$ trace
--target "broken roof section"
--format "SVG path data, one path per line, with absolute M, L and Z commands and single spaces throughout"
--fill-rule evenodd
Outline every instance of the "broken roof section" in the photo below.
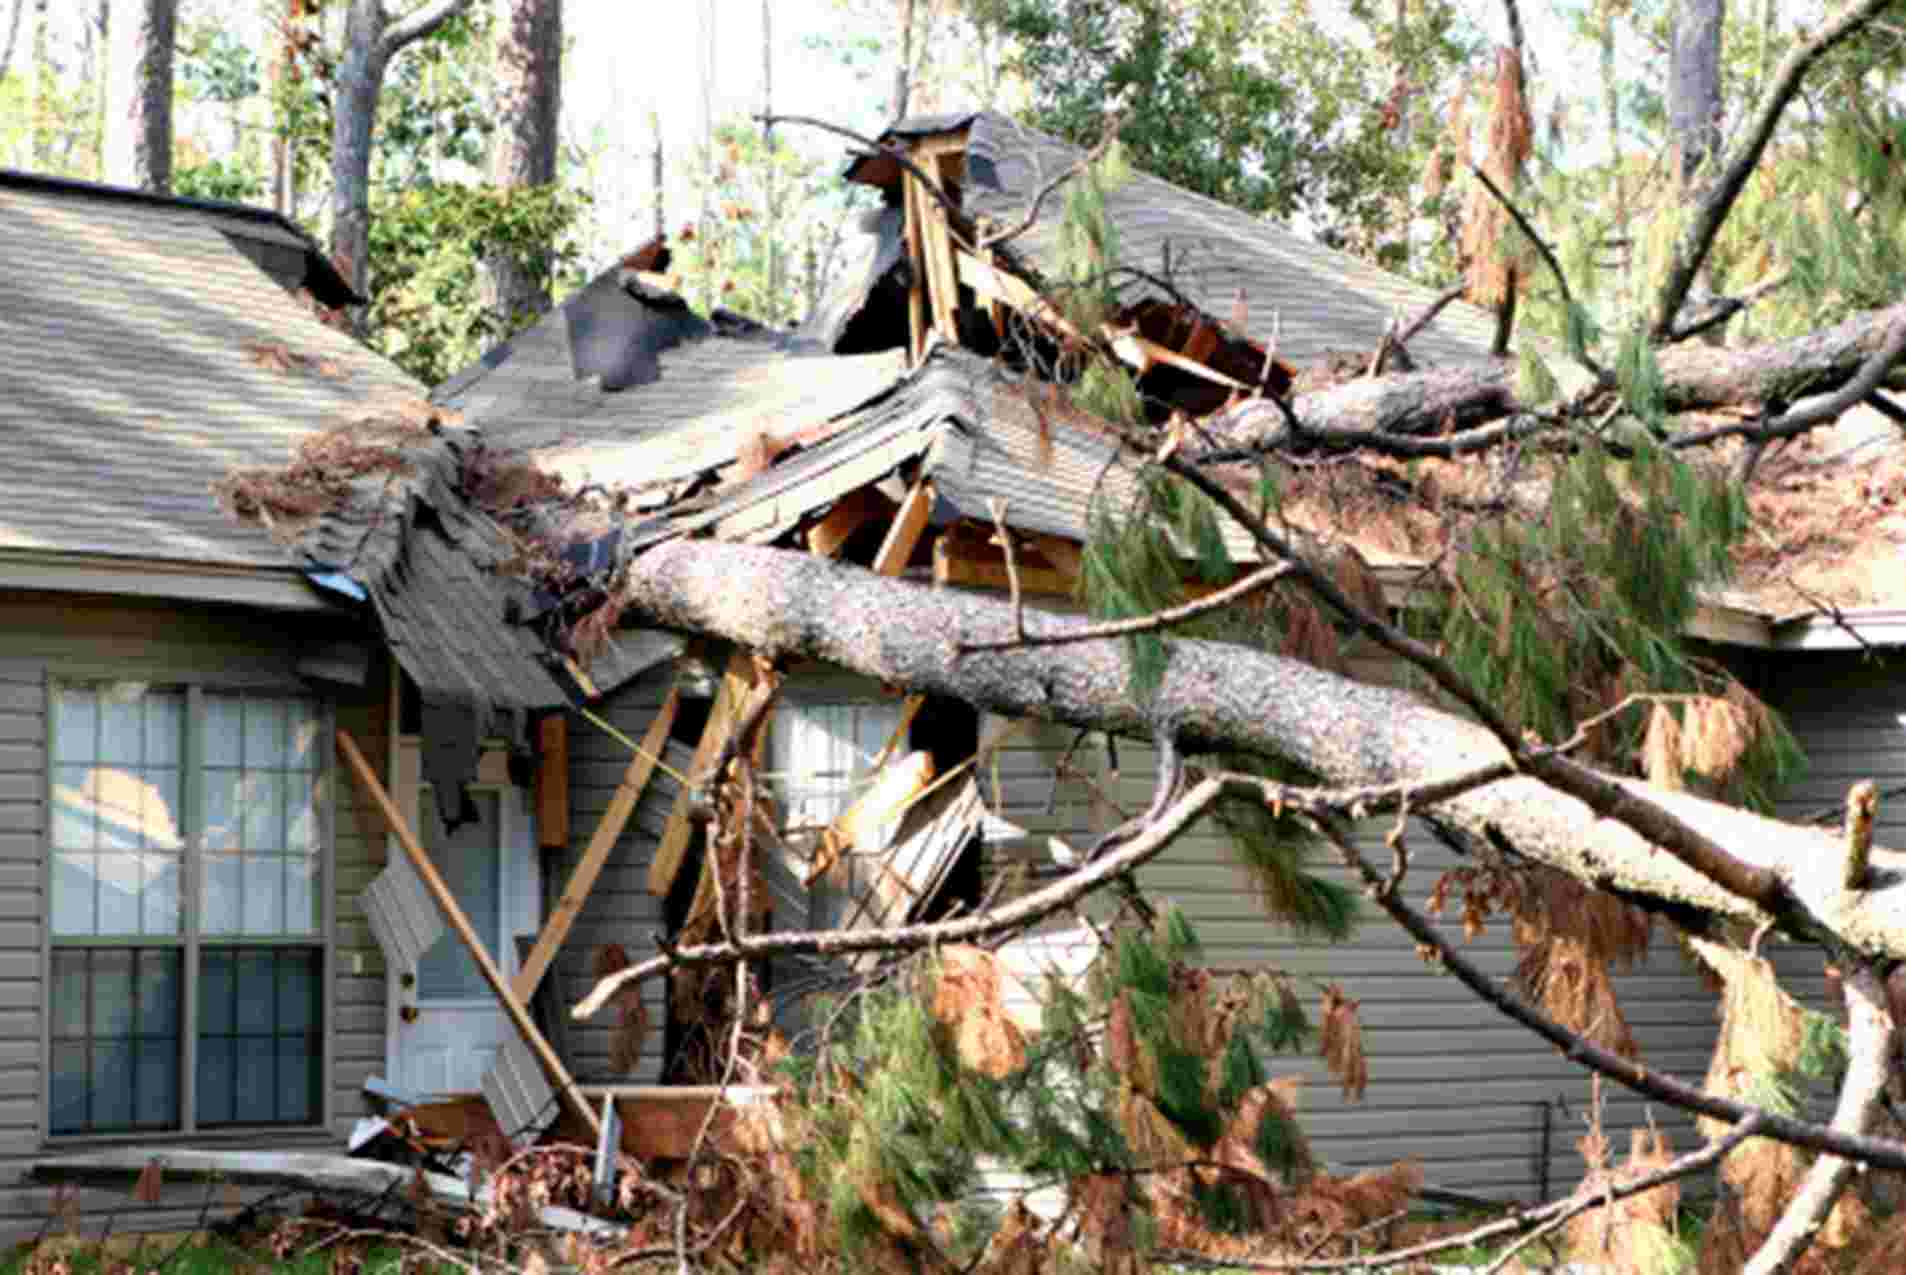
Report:
M 1272 221 L 1235 209 L 1136 171 L 1105 198 L 1106 215 L 1117 228 L 1122 263 L 1171 282 L 1173 288 L 1207 316 L 1224 319 L 1261 348 L 1274 348 L 1281 358 L 1302 365 L 1335 350 L 1372 350 L 1400 309 L 1407 318 L 1435 302 L 1435 294 L 1398 276 L 1305 239 Z M 1024 222 L 1039 191 L 1077 166 L 1085 153 L 994 112 L 912 117 L 890 128 L 881 141 L 906 144 L 916 161 L 932 160 L 967 218 L 1000 232 Z M 1417 362 L 1444 365 L 1485 361 L 1494 335 L 1493 318 L 1459 301 L 1447 307 L 1409 343 Z M 819 310 L 814 335 L 845 340 L 854 297 L 870 295 L 898 258 L 878 232 L 900 226 L 898 217 L 865 219 L 862 229 L 875 235 L 876 247 L 862 245 L 856 263 L 862 273 L 848 280 Z M 1059 201 L 1049 197 L 1033 227 L 1009 241 L 1010 251 L 1041 274 L 1053 275 L 1058 259 Z M 891 206 L 900 202 L 903 168 L 890 154 L 857 158 L 846 171 L 849 180 L 881 189 Z M 1128 304 L 1145 297 L 1169 300 L 1167 292 L 1135 276 L 1121 292 Z M 1245 301 L 1242 324 L 1235 324 L 1240 293 Z

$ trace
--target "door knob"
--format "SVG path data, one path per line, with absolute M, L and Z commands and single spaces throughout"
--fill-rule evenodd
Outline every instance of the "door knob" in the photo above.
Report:
M 406 1004 L 400 1007 L 399 1013 L 401 1020 L 406 1023 L 415 1023 L 419 1016 L 418 1008 L 413 1004 Z

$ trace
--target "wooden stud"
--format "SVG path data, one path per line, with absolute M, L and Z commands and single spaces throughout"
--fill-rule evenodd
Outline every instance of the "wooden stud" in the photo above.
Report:
M 661 756 L 681 702 L 680 687 L 674 687 L 658 710 L 592 835 L 590 841 L 516 977 L 512 991 L 526 1003 L 532 998 L 543 976 L 576 921 L 600 873 L 633 812 Z
M 569 839 L 569 762 L 567 717 L 553 712 L 538 723 L 538 767 L 535 778 L 535 802 L 538 843 L 543 849 L 559 849 L 567 846 Z
M 935 585 L 973 587 L 1005 592 L 1010 589 L 1010 577 L 1003 553 L 976 538 L 949 533 L 935 540 L 933 556 L 933 577 Z M 1057 569 L 1032 566 L 1022 562 L 1018 568 L 1021 596 L 1072 597 L 1077 577 Z
M 924 478 L 913 484 L 892 523 L 887 534 L 875 556 L 871 569 L 878 575 L 897 576 L 906 568 L 925 529 L 934 501 L 931 483 Z
M 448 926 L 456 933 L 517 1031 L 549 1075 L 551 1081 L 596 1136 L 601 1132 L 595 1115 L 563 1065 L 493 961 L 461 907 L 347 729 L 336 730 L 337 746 L 362 791 L 375 805 L 439 907 Z
M 675 883 L 692 838 L 690 811 L 694 784 L 710 778 L 704 773 L 711 767 L 741 719 L 743 705 L 755 681 L 753 658 L 745 649 L 737 648 L 732 654 L 696 750 L 689 774 L 691 783 L 684 784 L 667 821 L 648 874 L 648 887 L 653 896 L 666 897 Z
M 897 508 L 892 501 L 872 486 L 854 489 L 836 502 L 832 509 L 805 534 L 809 551 L 817 556 L 830 558 L 838 555 L 851 537 L 870 521 L 880 516 L 891 516 Z
M 904 216 L 911 268 L 908 302 L 910 342 L 909 351 L 911 365 L 917 366 L 923 357 L 926 340 L 925 293 L 928 272 L 921 202 L 923 197 L 917 183 L 908 175 L 902 175 Z

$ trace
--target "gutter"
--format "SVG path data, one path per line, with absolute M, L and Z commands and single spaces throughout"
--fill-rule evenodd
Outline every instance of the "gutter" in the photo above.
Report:
M 11 589 L 233 604 L 274 611 L 342 614 L 350 610 L 325 596 L 294 567 L 255 566 L 13 549 L 0 551 L 0 589 Z

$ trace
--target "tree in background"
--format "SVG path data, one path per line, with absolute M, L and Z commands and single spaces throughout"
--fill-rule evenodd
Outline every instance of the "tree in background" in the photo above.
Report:
M 835 266 L 847 219 L 866 196 L 843 189 L 834 164 L 793 148 L 784 129 L 767 136 L 751 121 L 738 119 L 719 124 L 705 162 L 697 161 L 709 212 L 699 228 L 684 225 L 671 242 L 672 270 L 681 276 L 685 294 L 703 308 L 725 307 L 774 326 L 787 326 L 804 318 Z
M 1205 0 L 1189 5 L 1163 0 L 978 0 L 971 8 L 976 23 L 1008 38 L 1007 64 L 1025 80 L 1033 101 L 1025 122 L 1077 144 L 1090 145 L 1114 102 L 1123 110 L 1121 136 L 1135 167 L 1247 211 L 1305 216 L 1325 240 L 1396 266 L 1409 257 L 1408 220 L 1396 214 L 1417 176 L 1427 143 L 1412 119 L 1439 98 L 1471 47 L 1448 0 L 1417 0 L 1385 15 L 1366 0 L 1353 0 L 1348 9 L 1354 30 L 1328 29 L 1312 16 L 1307 0 Z
M 561 0 L 509 0 L 496 42 L 494 116 L 500 122 L 490 141 L 489 177 L 500 195 L 552 187 L 556 179 L 562 48 Z M 506 325 L 517 323 L 544 312 L 551 301 L 548 263 L 525 259 L 521 253 L 505 250 L 485 260 L 487 297 Z
M 331 251 L 344 278 L 361 293 L 369 286 L 370 192 L 373 134 L 384 77 L 393 59 L 405 48 L 433 34 L 451 18 L 469 9 L 473 0 L 430 0 L 393 21 L 382 0 L 347 0 L 345 34 L 334 88 L 331 163 L 332 191 Z
M 103 151 L 103 178 L 107 183 L 165 192 L 171 189 L 173 170 L 173 70 L 178 11 L 177 0 L 112 0 Z

